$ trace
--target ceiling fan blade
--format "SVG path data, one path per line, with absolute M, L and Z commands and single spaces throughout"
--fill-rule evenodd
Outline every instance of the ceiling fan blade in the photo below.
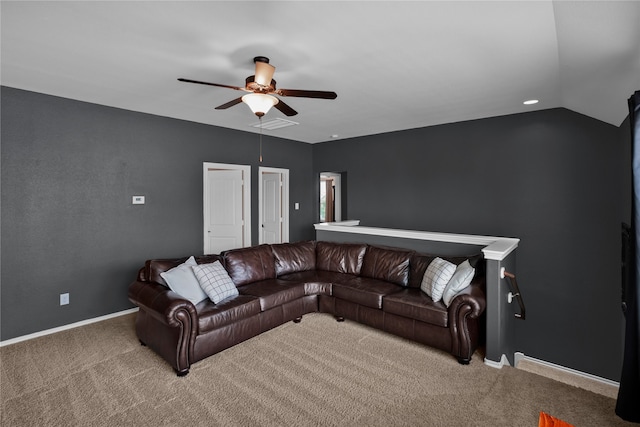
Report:
M 242 102 L 242 97 L 240 97 L 221 105 L 217 107 L 214 108 L 219 110 L 223 109 L 226 109 L 238 104 Z
M 245 90 L 245 88 L 234 86 L 219 84 L 193 80 L 181 78 L 178 78 L 179 81 L 183 82 L 200 84 L 219 87 L 227 88 L 237 90 Z
M 275 67 L 265 62 L 256 61 L 255 79 L 254 81 L 260 85 L 265 86 L 269 86 L 271 83 L 275 69 Z
M 335 92 L 329 91 L 302 90 L 291 89 L 278 89 L 276 92 L 277 94 L 283 96 L 302 97 L 313 98 L 330 99 L 334 99 L 338 96 Z
M 273 106 L 287 116 L 293 116 L 298 114 L 297 112 L 288 105 L 281 100 L 280 100 Z

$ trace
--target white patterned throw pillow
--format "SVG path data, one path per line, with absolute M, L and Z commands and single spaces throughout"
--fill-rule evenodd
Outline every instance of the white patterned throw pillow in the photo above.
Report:
M 191 267 L 198 265 L 193 256 L 192 256 L 183 263 L 165 272 L 160 273 L 160 275 L 167 283 L 170 289 L 182 297 L 192 302 L 194 305 L 207 298 L 207 296 L 202 289 Z
M 238 290 L 225 269 L 219 261 L 215 261 L 214 263 L 197 265 L 192 267 L 194 273 L 202 289 L 215 304 L 229 297 L 239 295 Z
M 440 258 L 436 257 L 429 265 L 426 270 L 421 285 L 421 290 L 431 297 L 434 302 L 437 302 L 441 300 L 444 289 L 452 277 L 456 269 L 456 265 Z
M 470 285 L 475 273 L 475 269 L 470 265 L 469 260 L 466 260 L 457 267 L 453 276 L 445 288 L 442 297 L 444 303 L 448 308 L 455 296 Z

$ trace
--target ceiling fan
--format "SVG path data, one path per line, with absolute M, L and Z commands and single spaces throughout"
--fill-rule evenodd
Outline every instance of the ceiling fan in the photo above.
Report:
M 227 109 L 244 101 L 258 117 L 264 116 L 272 106 L 279 110 L 287 116 L 293 116 L 297 114 L 295 110 L 274 95 L 283 96 L 329 99 L 334 99 L 338 96 L 335 92 L 327 91 L 304 90 L 290 89 L 276 89 L 276 81 L 272 79 L 276 67 L 269 64 L 269 58 L 262 56 L 254 57 L 255 69 L 255 74 L 246 78 L 246 83 L 244 87 L 226 85 L 181 78 L 177 79 L 182 82 L 201 84 L 244 91 L 249 93 L 219 106 L 215 109 Z

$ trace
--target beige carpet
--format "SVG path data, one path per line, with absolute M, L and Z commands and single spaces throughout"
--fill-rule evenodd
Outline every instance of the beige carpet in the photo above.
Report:
M 449 355 L 352 322 L 337 323 L 330 315 L 318 314 L 305 315 L 301 324 L 289 323 L 193 365 L 189 375 L 179 379 L 167 364 L 147 348 L 139 345 L 133 328 L 134 314 L 0 348 L 1 380 L 1 426 L 344 426 L 537 426 L 540 410 L 577 426 L 632 426 L 615 416 L 613 399 L 514 368 L 494 369 L 483 364 L 481 354 L 476 354 L 470 366 L 461 366 Z

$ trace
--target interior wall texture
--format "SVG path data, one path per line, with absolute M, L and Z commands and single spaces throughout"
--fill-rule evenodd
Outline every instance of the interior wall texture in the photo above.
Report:
M 620 306 L 621 284 L 621 222 L 629 220 L 630 181 L 626 172 L 630 139 L 625 140 L 625 130 L 564 109 L 553 109 L 424 128 L 313 145 L 314 174 L 326 171 L 349 171 L 348 219 L 359 219 L 361 225 L 368 226 L 521 238 L 517 253 L 517 278 L 527 310 L 527 320 L 514 319 L 516 331 L 516 350 L 529 356 L 615 381 L 619 380 L 623 347 L 623 317 Z
M 128 111 L 10 88 L 1 87 L 1 246 L 0 341 L 132 308 L 127 298 L 127 289 L 146 259 L 195 255 L 203 253 L 203 162 L 251 165 L 252 241 L 258 244 L 258 166 L 290 169 L 290 241 L 311 239 L 314 235 L 312 148 L 309 144 L 263 136 L 263 163 L 259 163 L 259 140 L 257 134 Z M 59 306 L 59 294 L 70 292 L 70 305 Z M 133 195 L 145 195 L 146 205 L 132 205 Z M 300 210 L 292 209 L 295 202 L 300 202 Z

